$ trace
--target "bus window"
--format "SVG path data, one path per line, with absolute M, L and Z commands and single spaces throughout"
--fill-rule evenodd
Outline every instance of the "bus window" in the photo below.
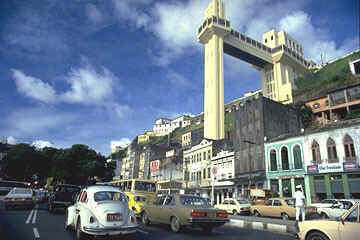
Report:
M 152 192 L 156 192 L 156 184 L 154 183 L 149 182 L 135 181 L 135 191 L 143 191 Z

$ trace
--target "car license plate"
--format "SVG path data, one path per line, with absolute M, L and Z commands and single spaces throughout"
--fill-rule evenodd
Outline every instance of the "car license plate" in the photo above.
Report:
M 122 215 L 120 214 L 107 214 L 107 221 L 122 221 Z

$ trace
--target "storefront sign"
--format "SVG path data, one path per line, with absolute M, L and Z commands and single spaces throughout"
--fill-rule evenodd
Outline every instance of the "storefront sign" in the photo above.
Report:
M 353 171 L 360 170 L 358 164 L 357 166 L 356 162 L 345 162 L 344 161 L 343 166 L 344 171 Z
M 307 173 L 313 174 L 322 173 L 327 173 L 340 172 L 344 171 L 344 169 L 343 164 L 339 163 L 328 163 L 330 164 L 325 164 L 311 165 L 307 166 Z
M 307 166 L 307 173 L 311 173 L 315 174 L 319 172 L 318 169 L 318 165 L 311 165 Z
M 158 171 L 159 170 L 160 162 L 159 160 L 154 160 L 156 161 L 151 161 L 150 164 L 150 171 L 153 173 Z
M 338 172 L 342 172 L 343 170 L 343 165 L 339 163 L 333 163 L 329 164 L 319 164 L 318 167 L 319 173 L 323 173 Z

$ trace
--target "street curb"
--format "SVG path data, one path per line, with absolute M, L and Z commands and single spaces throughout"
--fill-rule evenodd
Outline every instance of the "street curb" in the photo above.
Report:
M 279 233 L 285 233 L 290 234 L 294 233 L 295 225 L 294 226 L 282 224 L 277 224 L 260 222 L 256 221 L 250 221 L 235 219 L 231 219 L 229 223 L 230 226 L 232 226 L 240 228 L 257 230 L 261 230 Z

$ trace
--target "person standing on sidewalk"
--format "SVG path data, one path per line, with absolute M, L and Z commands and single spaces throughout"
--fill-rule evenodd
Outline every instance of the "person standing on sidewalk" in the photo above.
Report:
M 305 219 L 305 196 L 302 190 L 302 186 L 301 185 L 297 185 L 296 187 L 296 191 L 294 195 L 295 200 L 296 214 L 296 221 L 299 221 L 300 215 L 301 213 L 302 217 L 302 221 L 306 220 Z

